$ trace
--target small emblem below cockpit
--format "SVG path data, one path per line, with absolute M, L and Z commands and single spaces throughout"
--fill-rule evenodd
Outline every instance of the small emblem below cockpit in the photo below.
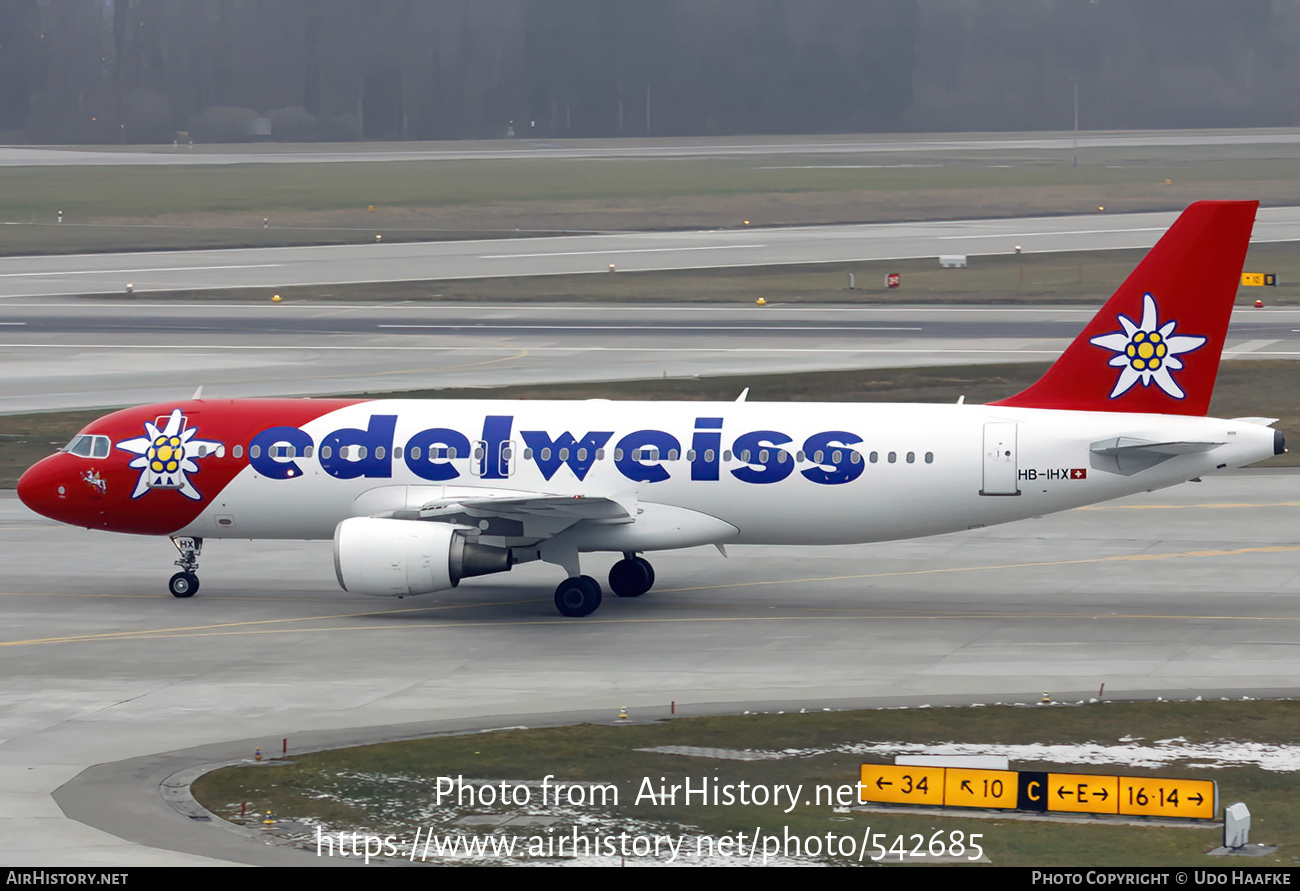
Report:
M 97 470 L 92 469 L 82 473 L 82 479 L 93 491 L 99 495 L 105 495 L 107 488 L 107 483 Z

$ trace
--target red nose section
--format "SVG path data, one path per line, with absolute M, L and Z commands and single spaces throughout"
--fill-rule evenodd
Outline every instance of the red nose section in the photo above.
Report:
M 40 461 L 21 476 L 17 485 L 17 492 L 21 501 L 34 512 L 58 521 L 78 525 L 90 525 L 90 518 L 77 516 L 79 506 L 77 495 L 69 486 L 72 473 L 65 455 L 54 455 Z

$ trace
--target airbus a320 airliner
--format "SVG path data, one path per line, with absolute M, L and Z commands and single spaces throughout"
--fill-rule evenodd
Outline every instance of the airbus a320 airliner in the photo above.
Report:
M 65 448 L 26 471 L 17 487 L 23 503 L 49 518 L 92 529 L 170 537 L 181 554 L 169 590 L 178 598 L 198 591 L 197 564 L 204 538 L 333 539 L 337 579 L 348 592 L 401 597 L 453 589 L 464 578 L 507 571 L 517 563 L 541 559 L 564 569 L 554 602 L 564 616 L 588 616 L 601 605 L 602 585 L 580 571 L 580 553 L 620 552 L 607 584 L 620 597 L 640 597 L 656 580 L 645 552 L 705 545 L 819 545 L 904 539 L 1002 523 L 1164 487 L 1282 453 L 1284 439 L 1267 418 L 1205 418 L 1258 202 L 1200 202 L 1187 209 L 1044 376 L 1021 394 L 985 405 L 803 404 L 578 401 L 248 400 L 191 399 L 117 411 L 86 426 Z

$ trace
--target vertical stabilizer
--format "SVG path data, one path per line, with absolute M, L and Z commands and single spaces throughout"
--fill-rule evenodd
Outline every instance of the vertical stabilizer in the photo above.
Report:
M 993 405 L 1052 409 L 1202 415 L 1207 413 L 1258 203 L 1254 201 L 1201 201 L 1188 207 L 1044 376 L 1025 391 Z

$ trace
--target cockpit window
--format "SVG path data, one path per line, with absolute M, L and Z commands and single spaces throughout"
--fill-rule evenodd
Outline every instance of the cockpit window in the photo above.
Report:
M 96 458 L 107 458 L 110 450 L 110 442 L 107 436 L 79 434 L 65 447 L 64 451 L 83 457 Z

